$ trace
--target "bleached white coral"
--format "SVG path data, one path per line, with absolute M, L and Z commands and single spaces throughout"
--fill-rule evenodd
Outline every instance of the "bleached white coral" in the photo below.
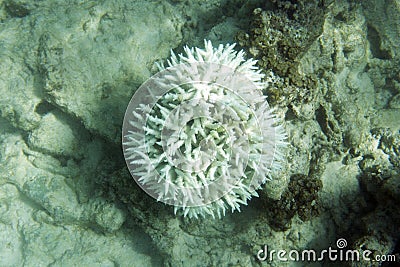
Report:
M 176 55 L 172 52 L 167 69 L 163 64 L 159 65 L 160 72 L 140 87 L 132 99 L 125 115 L 123 131 L 123 142 L 125 158 L 132 175 L 143 189 L 158 200 L 175 206 L 175 211 L 189 217 L 224 215 L 227 209 L 238 210 L 253 196 L 258 196 L 256 191 L 267 179 L 271 179 L 271 172 L 280 167 L 280 163 L 283 159 L 283 149 L 286 144 L 286 134 L 281 124 L 277 123 L 262 91 L 266 85 L 262 80 L 264 76 L 256 66 L 256 61 L 252 59 L 245 60 L 243 51 L 238 52 L 234 50 L 234 45 L 220 45 L 215 49 L 209 41 L 205 41 L 205 49 L 184 47 L 184 54 Z

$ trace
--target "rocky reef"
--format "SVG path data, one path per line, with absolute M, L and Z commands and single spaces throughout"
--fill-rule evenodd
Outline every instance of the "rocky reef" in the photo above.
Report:
M 398 0 L 336 1 L 311 0 L 303 1 L 261 1 L 215 0 L 202 2 L 183 0 L 157 1 L 42 1 L 2 0 L 0 6 L 0 230 L 0 266 L 74 266 L 281 266 L 279 260 L 261 262 L 256 256 L 258 251 L 266 245 L 275 250 L 328 249 L 340 238 L 347 239 L 347 249 L 374 251 L 369 257 L 392 254 L 399 258 L 400 248 L 400 149 L 400 4 Z M 241 213 L 229 214 L 221 219 L 191 220 L 174 215 L 173 207 L 157 202 L 142 191 L 133 180 L 124 163 L 121 147 L 121 126 L 126 106 L 135 90 L 156 71 L 153 63 L 168 58 L 170 49 L 178 53 L 183 45 L 200 46 L 205 38 L 217 43 L 238 43 L 250 57 L 255 57 L 267 77 L 269 86 L 264 92 L 280 119 L 284 120 L 290 142 L 281 179 L 267 183 L 259 193 L 260 197 L 251 200 Z M 343 262 L 349 266 L 381 266 L 382 262 Z M 302 266 L 303 262 L 290 262 L 288 266 Z

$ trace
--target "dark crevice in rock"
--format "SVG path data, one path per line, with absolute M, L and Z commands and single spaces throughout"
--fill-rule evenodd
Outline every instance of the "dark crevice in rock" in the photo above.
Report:
M 30 10 L 23 4 L 16 1 L 6 1 L 4 4 L 4 8 L 8 15 L 12 17 L 21 18 L 22 18 L 29 15 L 30 14 Z
M 329 136 L 330 134 L 330 129 L 327 116 L 327 113 L 324 107 L 321 106 L 315 111 L 316 119 L 321 128 L 321 129 L 326 136 Z
M 45 100 L 42 100 L 35 108 L 35 112 L 42 116 L 54 110 L 55 108 L 55 106 Z
M 381 38 L 378 31 L 372 26 L 368 24 L 367 29 L 367 38 L 370 44 L 370 49 L 373 56 L 373 57 L 386 60 L 387 59 L 391 59 L 389 52 L 381 49 Z

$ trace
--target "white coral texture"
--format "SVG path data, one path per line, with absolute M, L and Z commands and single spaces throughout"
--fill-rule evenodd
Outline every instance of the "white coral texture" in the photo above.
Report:
M 175 206 L 175 212 L 191 218 L 196 218 L 210 216 L 214 218 L 224 216 L 227 210 L 240 211 L 241 205 L 246 205 L 251 196 L 258 196 L 257 190 L 279 170 L 284 159 L 284 152 L 287 136 L 282 125 L 275 117 L 262 92 L 266 85 L 263 81 L 264 75 L 256 66 L 256 61 L 252 59 L 246 60 L 244 52 L 234 50 L 234 45 L 220 45 L 215 49 L 209 41 L 205 41 L 205 49 L 184 47 L 184 54 L 175 55 L 172 51 L 172 56 L 167 62 L 167 68 L 162 64 L 158 65 L 161 74 L 153 80 L 152 85 L 161 88 L 164 93 L 158 97 L 154 105 L 142 104 L 126 114 L 127 125 L 123 135 L 124 153 L 130 171 L 140 185 L 152 194 L 158 200 Z

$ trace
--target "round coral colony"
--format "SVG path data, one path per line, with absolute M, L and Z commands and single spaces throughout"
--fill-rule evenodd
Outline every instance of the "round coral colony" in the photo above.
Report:
M 262 91 L 268 85 L 263 81 L 264 75 L 256 66 L 256 60 L 244 58 L 244 51 L 234 51 L 234 45 L 220 45 L 215 49 L 210 41 L 205 41 L 205 49 L 184 47 L 184 54 L 175 55 L 172 51 L 166 67 L 162 64 L 157 64 L 160 71 L 143 84 L 136 92 L 128 105 L 123 124 L 123 149 L 126 162 L 131 174 L 142 189 L 157 200 L 174 206 L 174 211 L 186 217 L 195 218 L 210 216 L 214 218 L 224 216 L 227 210 L 240 211 L 241 205 L 247 205 L 247 201 L 253 196 L 258 196 L 257 191 L 265 181 L 272 179 L 273 173 L 281 168 L 287 136 L 281 123 L 275 117 Z

